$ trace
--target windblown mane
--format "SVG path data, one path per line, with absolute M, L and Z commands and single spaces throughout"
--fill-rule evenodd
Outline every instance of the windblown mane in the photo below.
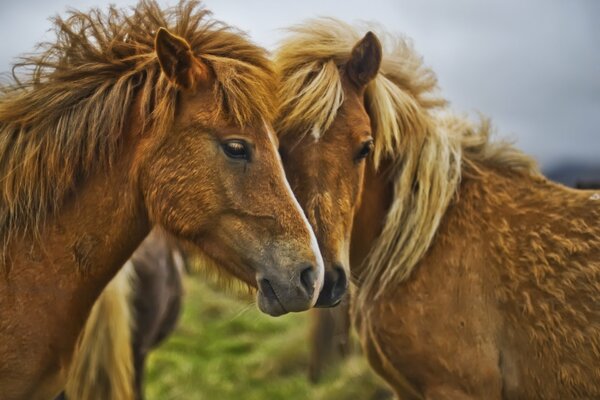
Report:
M 394 36 L 369 25 L 382 42 L 384 54 L 379 74 L 366 90 L 366 107 L 374 128 L 375 146 L 372 162 L 378 167 L 383 159 L 392 161 L 394 185 L 394 200 L 388 212 L 383 230 L 366 261 L 362 292 L 378 294 L 406 279 L 430 246 L 443 216 L 458 188 L 463 168 L 476 169 L 476 165 L 483 164 L 530 174 L 537 174 L 535 162 L 505 142 L 492 143 L 489 139 L 490 129 L 487 120 L 476 127 L 464 118 L 450 114 L 446 107 L 446 101 L 436 95 L 437 79 L 434 73 L 423 65 L 422 58 L 414 51 L 410 42 L 405 38 Z M 339 68 L 349 60 L 352 48 L 362 36 L 353 26 L 334 19 L 319 19 L 291 29 L 291 36 L 281 44 L 275 56 L 275 64 L 281 79 L 279 116 L 276 123 L 277 130 L 281 135 L 310 133 L 316 137 L 325 133 L 335 118 L 344 98 Z
M 154 135 L 165 134 L 172 122 L 177 104 L 177 88 L 162 74 L 154 48 L 155 33 L 162 26 L 188 41 L 196 55 L 213 68 L 217 78 L 215 97 L 223 116 L 242 126 L 272 119 L 274 91 L 273 73 L 265 51 L 249 42 L 243 35 L 222 23 L 209 19 L 210 15 L 197 1 L 181 1 L 178 6 L 161 10 L 155 1 L 141 1 L 129 11 L 111 7 L 105 12 L 95 9 L 88 12 L 71 11 L 67 18 L 54 18 L 55 42 L 41 44 L 39 53 L 23 57 L 13 72 L 13 82 L 0 88 L 0 238 L 6 239 L 11 233 L 36 231 L 45 219 L 58 211 L 64 200 L 85 177 L 100 169 L 109 167 L 117 157 L 126 123 L 134 111 L 144 124 L 144 132 Z M 14 71 L 25 71 L 20 79 Z M 133 110 L 134 101 L 139 102 L 139 109 Z

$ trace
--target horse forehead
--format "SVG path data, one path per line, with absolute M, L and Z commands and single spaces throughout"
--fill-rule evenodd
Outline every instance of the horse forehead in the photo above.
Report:
M 338 123 L 334 123 L 327 131 L 322 133 L 319 139 L 320 144 L 328 149 L 335 148 L 341 157 L 345 153 L 353 151 L 359 144 L 371 137 L 371 128 L 368 120 L 356 119 L 349 120 L 341 121 Z
M 331 142 L 343 143 L 354 140 L 370 134 L 371 130 L 370 118 L 364 109 L 358 109 L 353 111 L 345 113 L 339 113 L 329 128 L 325 130 L 317 126 L 313 127 L 311 134 L 315 141 L 325 140 Z
M 341 124 L 340 128 L 347 130 L 351 132 L 361 134 L 364 132 L 370 132 L 371 128 L 370 118 L 365 108 L 361 105 L 345 112 L 339 114 L 343 116 L 340 120 Z

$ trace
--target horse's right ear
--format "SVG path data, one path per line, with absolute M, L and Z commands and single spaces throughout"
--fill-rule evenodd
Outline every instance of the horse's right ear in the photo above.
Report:
M 178 36 L 174 35 L 164 28 L 160 28 L 156 34 L 155 43 L 155 50 L 162 70 L 169 80 L 184 89 L 193 89 L 203 82 L 209 80 L 208 67 L 194 55 L 190 46 L 186 40 Z
M 382 47 L 380 42 L 376 35 L 370 31 L 353 47 L 350 59 L 347 64 L 346 69 L 349 77 L 357 86 L 362 87 L 366 85 L 377 76 L 382 60 Z

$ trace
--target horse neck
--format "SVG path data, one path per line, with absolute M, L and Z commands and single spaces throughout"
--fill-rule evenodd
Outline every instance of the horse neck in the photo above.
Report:
M 118 161 L 107 171 L 99 171 L 88 178 L 66 202 L 59 213 L 47 220 L 36 238 L 31 237 L 16 239 L 9 244 L 7 274 L 6 279 L 0 279 L 0 292 L 4 289 L 22 300 L 24 304 L 43 310 L 46 303 L 62 311 L 47 320 L 49 330 L 54 323 L 64 323 L 67 331 L 71 328 L 76 337 L 93 303 L 104 287 L 122 266 L 149 231 L 149 224 L 140 200 L 136 200 L 136 195 L 130 173 L 134 162 L 134 146 L 124 146 Z
M 64 233 L 60 239 L 61 244 L 67 244 L 66 248 L 73 254 L 73 261 L 70 272 L 80 275 L 92 287 L 100 286 L 100 290 L 117 272 L 149 232 L 149 223 L 140 196 L 135 189 L 132 173 L 134 158 L 133 146 L 129 146 L 124 149 L 119 161 L 107 172 L 101 172 L 91 177 L 66 206 L 54 225 L 59 226 Z M 46 243 L 53 238 L 42 238 Z
M 390 179 L 390 175 L 391 163 L 383 160 L 377 171 L 372 163 L 368 163 L 365 172 L 360 204 L 354 216 L 351 240 L 350 259 L 352 270 L 352 275 L 357 278 L 363 275 L 364 269 L 364 262 L 367 257 L 377 238 L 380 234 L 384 225 L 386 215 L 393 200 L 393 185 Z

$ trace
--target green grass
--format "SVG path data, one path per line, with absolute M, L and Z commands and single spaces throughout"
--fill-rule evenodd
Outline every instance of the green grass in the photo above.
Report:
M 186 291 L 183 314 L 177 329 L 160 348 L 151 353 L 147 364 L 146 387 L 147 400 L 260 400 L 266 399 L 305 400 L 356 400 L 382 399 L 388 397 L 382 394 L 382 384 L 369 369 L 366 362 L 360 354 L 353 355 L 329 369 L 320 385 L 311 385 L 307 379 L 308 357 L 308 333 L 309 319 L 306 313 L 273 318 L 260 313 L 247 297 L 223 293 L 214 286 L 196 277 L 185 278 Z

